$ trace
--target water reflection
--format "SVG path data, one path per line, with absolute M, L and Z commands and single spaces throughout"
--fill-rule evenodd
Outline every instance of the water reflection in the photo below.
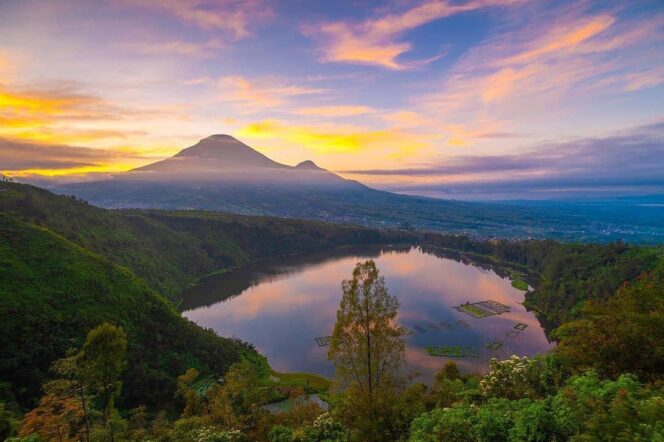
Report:
M 307 371 L 329 376 L 333 375 L 333 367 L 326 357 L 327 347 L 319 347 L 313 338 L 331 334 L 341 294 L 341 280 L 350 277 L 357 261 L 371 258 L 375 260 L 392 294 L 397 295 L 401 304 L 398 322 L 412 329 L 417 325 L 427 331 L 406 336 L 406 358 L 409 370 L 421 373 L 421 380 L 428 381 L 448 358 L 428 356 L 423 350 L 426 345 L 455 345 L 473 347 L 480 355 L 476 358 L 454 358 L 461 368 L 470 371 L 484 371 L 491 356 L 506 357 L 512 354 L 531 355 L 548 350 L 551 346 L 535 316 L 521 305 L 523 293 L 513 288 L 503 273 L 492 264 L 472 264 L 460 256 L 444 257 L 441 251 L 411 247 L 370 247 L 339 249 L 335 251 L 256 264 L 223 274 L 213 276 L 183 293 L 184 315 L 205 327 L 212 328 L 221 335 L 238 337 L 254 344 L 261 353 L 267 356 L 272 366 L 279 371 Z M 476 302 L 491 299 L 511 306 L 511 312 L 497 316 L 477 319 L 456 311 L 451 307 L 467 302 Z M 528 328 L 514 337 L 507 336 L 517 323 L 527 324 Z M 486 349 L 486 344 L 496 341 L 504 345 L 496 351 Z M 430 328 L 444 322 L 450 323 L 453 327 Z M 467 328 L 455 324 L 460 319 L 471 325 Z

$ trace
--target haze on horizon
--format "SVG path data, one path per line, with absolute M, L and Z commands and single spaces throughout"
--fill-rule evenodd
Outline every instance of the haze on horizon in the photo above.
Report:
M 131 0 L 71 1 L 0 0 L 0 173 L 22 180 L 90 180 L 140 167 L 171 156 L 211 134 L 228 133 L 277 162 L 293 166 L 307 159 L 326 169 L 377 188 L 408 193 L 468 199 L 574 197 L 664 194 L 664 5 L 661 1 L 425 0 L 295 2 L 264 0 Z

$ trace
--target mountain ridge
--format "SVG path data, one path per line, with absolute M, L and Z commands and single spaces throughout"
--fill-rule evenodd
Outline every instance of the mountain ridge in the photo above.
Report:
M 98 206 L 119 209 L 126 208 L 180 210 L 200 210 L 248 215 L 264 215 L 380 227 L 412 229 L 470 235 L 482 238 L 548 238 L 578 241 L 621 241 L 663 243 L 664 229 L 656 220 L 664 208 L 634 206 L 629 213 L 623 213 L 620 207 L 552 206 L 542 207 L 525 204 L 511 204 L 468 202 L 397 194 L 369 187 L 359 182 L 347 179 L 319 167 L 308 159 L 293 167 L 276 162 L 229 135 L 218 134 L 203 139 L 172 157 L 130 172 L 115 175 L 108 180 L 48 186 L 51 191 L 78 197 Z M 607 220 L 607 210 L 611 210 L 611 219 Z

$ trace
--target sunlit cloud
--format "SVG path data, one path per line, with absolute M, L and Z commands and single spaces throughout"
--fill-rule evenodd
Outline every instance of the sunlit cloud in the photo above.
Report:
M 97 149 L 60 144 L 8 140 L 0 138 L 0 157 L 2 161 L 0 165 L 0 173 L 9 176 L 23 177 L 28 176 L 46 176 L 81 175 L 102 172 L 114 172 L 127 170 L 139 164 L 144 158 L 140 153 L 127 149 Z
M 584 52 L 582 44 L 597 36 L 611 27 L 616 21 L 615 17 L 607 14 L 603 14 L 597 16 L 581 19 L 575 22 L 567 23 L 563 23 L 547 31 L 542 38 L 534 41 L 532 47 L 509 58 L 501 60 L 501 64 L 521 64 L 539 60 L 544 57 L 552 55 L 556 57 L 577 51 Z M 594 50 L 608 50 L 598 45 Z
M 664 187 L 661 169 L 664 159 L 664 122 L 653 124 L 615 133 L 608 137 L 579 139 L 563 142 L 551 142 L 532 146 L 520 152 L 498 155 L 464 155 L 450 156 L 424 167 L 353 170 L 342 170 L 344 174 L 368 176 L 390 176 L 407 178 L 401 182 L 410 183 L 398 186 L 399 190 L 451 190 L 457 188 L 483 188 L 485 193 L 491 189 L 506 188 L 528 191 L 534 188 L 545 188 L 553 186 L 557 183 L 576 187 L 618 185 L 640 186 L 644 185 Z
M 352 63 L 374 65 L 385 68 L 398 70 L 418 67 L 440 58 L 440 53 L 426 59 L 406 62 L 397 59 L 414 48 L 410 43 L 397 40 L 403 33 L 433 21 L 457 14 L 491 6 L 508 5 L 522 2 L 518 0 L 479 0 L 460 3 L 443 0 L 428 0 L 406 10 L 383 15 L 360 22 L 342 21 L 305 26 L 302 31 L 307 35 L 318 39 L 321 43 L 321 61 Z
M 592 105 L 597 98 L 662 85 L 661 57 L 656 48 L 664 39 L 664 19 L 660 14 L 646 19 L 622 19 L 612 12 L 591 13 L 586 11 L 587 4 L 580 4 L 543 13 L 525 27 L 496 35 L 483 44 L 471 48 L 441 80 L 434 93 L 424 94 L 411 99 L 410 115 L 424 115 L 435 124 L 446 125 L 454 124 L 465 127 L 471 136 L 453 137 L 447 145 L 475 144 L 488 138 L 481 134 L 530 132 L 528 125 L 533 119 L 565 120 L 563 116 L 575 107 Z M 489 130 L 483 128 L 487 119 L 501 122 L 500 127 Z M 494 150 L 500 146 L 493 143 Z
M 326 90 L 319 88 L 312 88 L 288 84 L 282 84 L 273 79 L 254 80 L 239 76 L 229 76 L 220 78 L 218 82 L 220 100 L 232 103 L 237 105 L 239 110 L 245 113 L 251 113 L 266 108 L 271 108 L 284 105 L 293 97 L 323 93 Z
M 79 163 L 75 161 L 76 150 L 70 152 L 72 164 L 52 169 L 80 174 L 124 170 L 169 156 L 214 133 L 231 133 L 279 162 L 293 165 L 307 158 L 330 170 L 399 170 L 448 168 L 446 173 L 344 175 L 383 188 L 413 187 L 413 192 L 426 192 L 426 185 L 494 180 L 502 170 L 463 171 L 486 157 L 518 179 L 532 180 L 549 173 L 519 157 L 519 152 L 541 162 L 551 161 L 549 146 L 564 145 L 571 140 L 607 139 L 617 130 L 660 120 L 664 111 L 658 100 L 663 88 L 664 9 L 656 2 L 600 2 L 596 0 L 556 3 L 521 0 L 417 0 L 363 3 L 363 9 L 336 2 L 311 3 L 302 8 L 266 0 L 165 0 L 115 0 L 94 5 L 82 0 L 45 2 L 27 0 L 0 5 L 0 138 L 13 142 L 91 148 L 107 153 L 91 160 L 82 150 Z M 561 156 L 576 155 L 573 149 L 561 149 Z M 26 170 L 38 171 L 40 166 L 25 164 Z M 9 164 L 5 149 L 0 165 Z M 444 53 L 439 63 L 430 62 Z
M 207 30 L 214 29 L 229 31 L 235 39 L 240 39 L 251 35 L 250 26 L 260 20 L 272 16 L 272 11 L 266 3 L 260 0 L 122 0 L 122 2 L 131 6 L 162 10 L 185 22 Z
M 89 95 L 74 92 L 67 90 L 13 90 L 0 85 L 0 135 L 25 132 L 31 133 L 40 130 L 56 121 L 87 120 L 103 116 L 107 118 L 111 110 L 99 98 Z
M 340 105 L 338 106 L 330 106 L 310 107 L 300 108 L 293 111 L 294 114 L 298 115 L 309 116 L 332 117 L 343 117 L 361 115 L 370 113 L 374 110 L 368 106 Z
M 298 144 L 314 152 L 330 154 L 349 153 L 358 153 L 362 151 L 380 151 L 384 156 L 405 155 L 414 152 L 428 145 L 425 140 L 407 133 L 392 129 L 373 130 L 361 127 L 349 125 L 329 125 L 312 126 L 290 125 L 273 119 L 249 124 L 236 132 L 239 136 L 251 139 L 278 139 Z
M 210 58 L 214 56 L 224 45 L 221 39 L 213 38 L 206 41 L 200 42 L 195 42 L 179 40 L 173 40 L 157 42 L 136 41 L 119 44 L 116 46 L 120 49 L 131 53 L 147 55 L 160 55 Z
M 652 69 L 648 69 L 643 71 L 630 73 L 625 76 L 625 91 L 632 92 L 642 89 L 656 86 L 664 83 L 664 67 L 657 67 Z

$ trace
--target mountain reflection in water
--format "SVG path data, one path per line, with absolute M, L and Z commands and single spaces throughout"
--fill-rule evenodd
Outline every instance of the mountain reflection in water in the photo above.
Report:
M 305 371 L 331 376 L 334 370 L 331 362 L 327 360 L 327 347 L 319 347 L 314 338 L 331 335 L 341 295 L 341 281 L 351 276 L 355 264 L 360 260 L 375 259 L 391 293 L 400 299 L 398 322 L 416 332 L 405 337 L 407 371 L 420 373 L 418 380 L 427 382 L 448 359 L 455 360 L 462 370 L 480 372 L 485 370 L 491 357 L 506 358 L 513 354 L 530 355 L 544 352 L 552 347 L 534 314 L 522 307 L 523 293 L 513 288 L 508 278 L 499 276 L 491 265 L 473 265 L 459 257 L 443 257 L 440 252 L 409 246 L 369 246 L 348 248 L 258 263 L 209 277 L 182 293 L 184 315 L 204 327 L 211 328 L 223 336 L 234 336 L 254 344 L 277 371 Z M 511 309 L 510 313 L 482 318 L 475 318 L 457 311 L 452 307 L 468 302 L 477 302 L 489 299 L 508 305 Z M 472 348 L 479 356 L 470 358 L 451 358 L 431 356 L 424 351 L 424 346 L 460 346 Z M 517 335 L 510 333 L 519 322 L 528 327 Z M 486 345 L 493 342 L 503 343 L 499 350 L 486 349 Z M 458 320 L 464 320 L 470 327 L 459 325 Z

